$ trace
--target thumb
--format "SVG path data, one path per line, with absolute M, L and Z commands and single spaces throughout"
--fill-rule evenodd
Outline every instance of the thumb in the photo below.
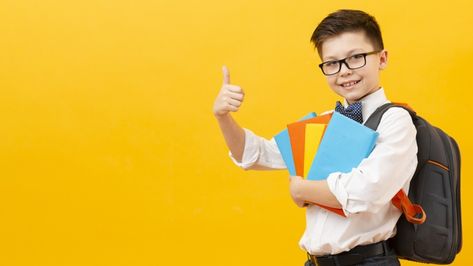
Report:
M 228 66 L 223 65 L 222 69 L 223 73 L 223 83 L 224 85 L 229 84 L 230 84 L 230 76 L 229 71 L 227 67 Z

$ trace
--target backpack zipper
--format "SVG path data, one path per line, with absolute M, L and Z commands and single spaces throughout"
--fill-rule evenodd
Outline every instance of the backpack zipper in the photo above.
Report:
M 427 160 L 427 163 L 429 163 L 437 166 L 447 171 L 449 171 L 449 168 L 446 166 L 438 162 L 431 160 Z

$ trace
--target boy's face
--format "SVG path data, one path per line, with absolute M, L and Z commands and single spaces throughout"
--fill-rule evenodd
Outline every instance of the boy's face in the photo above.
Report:
M 365 96 L 379 89 L 379 72 L 386 67 L 387 61 L 387 51 L 384 50 L 380 52 L 366 56 L 366 65 L 357 69 L 349 69 L 346 64 L 341 64 L 340 72 L 330 76 L 326 76 L 328 84 L 334 92 L 346 99 L 350 104 L 359 100 Z M 373 52 L 375 50 L 369 39 L 366 38 L 364 32 L 347 32 L 330 38 L 325 41 L 322 46 L 322 62 L 336 60 L 340 60 L 357 54 Z

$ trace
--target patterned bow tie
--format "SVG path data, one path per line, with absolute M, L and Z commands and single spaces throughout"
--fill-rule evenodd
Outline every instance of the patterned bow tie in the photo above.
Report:
M 359 123 L 363 123 L 362 110 L 362 104 L 361 102 L 357 102 L 350 105 L 346 108 L 338 101 L 337 101 L 335 110 L 343 115 L 356 121 Z

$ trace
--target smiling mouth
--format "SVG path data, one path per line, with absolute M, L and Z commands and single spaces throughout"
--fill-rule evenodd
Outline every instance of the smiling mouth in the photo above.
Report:
M 351 87 L 359 83 L 360 81 L 359 79 L 358 81 L 354 81 L 343 83 L 340 85 L 345 88 Z

